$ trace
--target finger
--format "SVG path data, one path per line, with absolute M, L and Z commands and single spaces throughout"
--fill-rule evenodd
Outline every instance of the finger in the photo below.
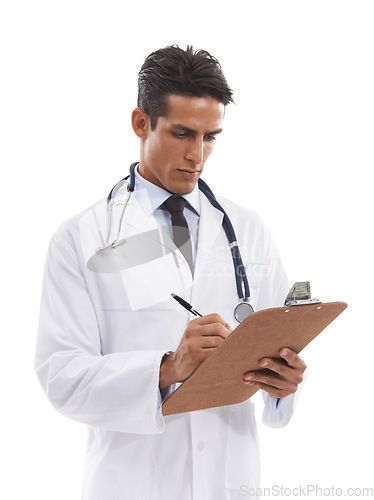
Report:
M 281 360 L 270 359 L 265 358 L 265 359 L 260 361 L 260 366 L 272 372 L 282 379 L 294 385 L 299 385 L 303 380 L 303 369 L 299 368 L 293 368 L 287 365 Z M 256 374 L 258 372 L 252 372 Z
M 249 384 L 261 389 L 268 393 L 271 397 L 275 398 L 279 398 L 282 399 L 288 396 L 288 395 L 292 393 L 285 390 L 263 384 L 259 382 L 256 382 L 252 384 Z
M 217 313 L 213 313 L 195 319 L 190 322 L 196 324 L 200 325 L 215 324 L 220 324 L 224 326 L 225 328 L 231 332 L 232 330 L 231 326 Z
M 272 371 L 282 377 L 288 380 L 293 380 L 298 383 L 302 382 L 304 372 L 306 367 L 305 363 L 301 360 L 300 366 L 296 367 L 292 367 L 287 364 L 284 360 L 280 360 L 272 358 L 263 358 L 259 363 L 260 368 L 265 368 Z
M 261 368 L 265 368 L 270 370 L 276 373 L 281 376 L 286 376 L 290 369 L 291 369 L 283 360 L 279 360 L 272 358 L 264 358 L 259 361 L 259 365 Z
M 281 378 L 269 371 L 265 371 L 263 372 L 249 372 L 244 375 L 244 382 L 249 385 L 254 385 L 258 386 L 262 388 L 271 388 L 271 390 L 275 390 L 280 391 L 287 392 L 287 394 L 295 393 L 297 389 L 297 385 L 294 381 L 286 380 Z
M 255 384 L 259 383 L 279 389 L 283 389 L 285 384 L 283 380 L 275 374 L 270 371 L 259 371 L 248 372 L 244 374 L 243 379 L 245 383 L 251 384 Z
M 209 349 L 218 347 L 224 340 L 225 339 L 220 336 L 202 336 L 200 339 L 199 347 L 203 349 Z
M 288 348 L 282 348 L 280 351 L 281 358 L 285 360 L 288 365 L 289 366 L 295 369 L 299 369 L 303 371 L 305 370 L 306 366 L 303 360 L 299 357 L 297 353 Z
M 225 339 L 230 335 L 230 331 L 223 325 L 220 323 L 213 323 L 209 324 L 203 325 L 198 328 L 195 333 L 200 336 L 217 336 L 221 337 Z

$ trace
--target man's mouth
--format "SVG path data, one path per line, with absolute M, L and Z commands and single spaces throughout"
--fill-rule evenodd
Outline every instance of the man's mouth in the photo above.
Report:
M 178 171 L 191 175 L 195 175 L 199 173 L 201 171 L 199 170 L 194 170 L 182 169 L 178 169 Z

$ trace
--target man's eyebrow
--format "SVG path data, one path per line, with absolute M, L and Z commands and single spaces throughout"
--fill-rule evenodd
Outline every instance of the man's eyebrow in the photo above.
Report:
M 181 124 L 176 124 L 172 126 L 173 131 L 174 130 L 177 130 L 185 132 L 192 134 L 197 134 L 198 132 L 197 130 L 193 129 Z M 221 128 L 219 129 L 207 132 L 203 135 L 216 135 L 221 133 L 223 129 Z

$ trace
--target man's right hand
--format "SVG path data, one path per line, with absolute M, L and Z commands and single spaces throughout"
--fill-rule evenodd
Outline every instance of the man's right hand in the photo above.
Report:
M 194 319 L 189 323 L 181 339 L 176 351 L 165 357 L 160 366 L 160 379 L 159 386 L 161 390 L 175 383 L 184 381 L 205 359 L 209 357 L 216 348 L 225 340 L 232 330 L 230 326 L 217 314 L 210 314 L 205 316 Z

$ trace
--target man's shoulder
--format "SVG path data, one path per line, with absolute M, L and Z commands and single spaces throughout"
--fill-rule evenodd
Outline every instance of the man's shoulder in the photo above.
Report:
M 264 225 L 263 220 L 258 213 L 227 198 L 220 196 L 216 198 L 231 219 L 239 218 L 243 218 L 249 222 L 260 225 Z
M 101 199 L 72 216 L 67 219 L 60 224 L 53 235 L 52 239 L 57 239 L 62 238 L 66 239 L 77 234 L 82 223 L 88 219 L 93 219 L 95 212 L 100 211 L 105 207 L 106 203 L 106 199 Z
M 267 246 L 271 238 L 271 235 L 268 227 L 261 216 L 256 212 L 229 199 L 222 197 L 217 197 L 217 199 L 227 214 L 237 235 L 238 239 L 244 240 L 248 238 L 253 242 L 256 240 Z

